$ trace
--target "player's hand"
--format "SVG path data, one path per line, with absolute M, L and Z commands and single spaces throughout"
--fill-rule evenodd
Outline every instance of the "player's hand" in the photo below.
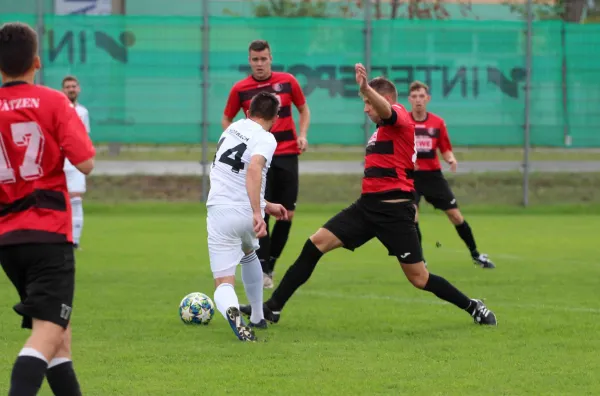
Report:
M 356 63 L 358 64 L 355 64 L 355 73 L 356 81 L 359 86 L 360 90 L 362 91 L 368 87 L 368 81 L 366 68 L 360 63 Z
M 297 141 L 298 147 L 301 152 L 305 152 L 307 150 L 308 146 L 308 142 L 306 138 L 304 137 L 298 137 Z
M 268 202 L 265 208 L 265 213 L 266 213 L 276 218 L 276 220 L 288 220 L 288 212 L 286 208 L 279 204 Z
M 261 213 L 260 212 L 258 213 L 254 213 L 253 216 L 253 228 L 257 238 L 261 238 L 267 235 L 267 226 Z
M 457 162 L 456 160 L 452 160 L 447 163 L 451 166 L 450 167 L 451 172 L 456 172 L 457 170 Z

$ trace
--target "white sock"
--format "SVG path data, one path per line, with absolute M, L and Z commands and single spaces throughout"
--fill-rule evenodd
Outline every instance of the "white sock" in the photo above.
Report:
M 72 214 L 73 236 L 73 242 L 79 246 L 83 228 L 84 217 L 82 201 L 82 197 L 71 197 Z
M 241 269 L 242 279 L 248 300 L 249 300 L 252 310 L 250 321 L 256 324 L 264 319 L 263 304 L 263 274 L 260 262 L 255 252 L 254 252 L 241 259 L 242 271 Z
M 215 303 L 220 313 L 227 319 L 226 311 L 231 307 L 235 307 L 239 309 L 239 303 L 238 298 L 235 292 L 233 285 L 226 283 L 221 283 L 215 291 L 214 296 Z
M 44 355 L 40 352 L 32 348 L 26 347 L 25 346 L 20 352 L 18 356 L 27 356 L 37 358 L 44 361 L 44 362 L 48 363 L 48 362 Z
M 48 366 L 48 369 L 50 369 L 57 366 L 62 364 L 65 363 L 71 362 L 71 359 L 64 357 L 60 358 L 56 358 L 52 359 Z

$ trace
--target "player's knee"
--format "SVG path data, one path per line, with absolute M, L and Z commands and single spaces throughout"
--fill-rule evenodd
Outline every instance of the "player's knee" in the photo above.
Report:
M 427 283 L 428 279 L 428 273 L 427 271 L 423 271 L 418 273 L 407 274 L 407 278 L 411 284 L 415 287 L 419 289 L 424 289 Z
M 459 225 L 463 223 L 464 219 L 459 209 L 451 209 L 447 211 L 446 212 L 446 213 L 450 221 L 455 225 Z
M 71 329 L 70 327 L 64 332 L 62 342 L 57 352 L 55 357 L 71 358 Z
M 428 271 L 423 262 L 419 263 L 411 264 L 401 264 L 404 273 L 409 282 L 415 287 L 419 289 L 423 289 L 426 285 L 429 277 Z
M 317 248 L 322 254 L 342 246 L 342 242 L 330 231 L 324 228 L 320 228 L 317 232 L 310 237 L 310 239 Z
M 70 193 L 69 194 L 69 195 L 71 199 L 76 198 L 82 199 L 83 197 L 83 193 L 76 192 L 72 192 Z
M 63 345 L 64 339 L 64 335 L 66 331 L 63 327 L 51 322 L 33 319 L 32 333 L 26 345 L 26 346 L 31 347 L 39 351 L 48 359 L 53 358 Z
M 294 212 L 295 213 L 293 210 L 289 210 L 291 211 L 288 211 L 288 221 L 291 222 L 294 216 Z
M 222 284 L 227 283 L 233 285 L 235 284 L 235 277 L 237 266 L 237 264 L 227 268 L 221 269 L 213 270 L 213 276 L 215 284 L 215 288 L 219 287 Z

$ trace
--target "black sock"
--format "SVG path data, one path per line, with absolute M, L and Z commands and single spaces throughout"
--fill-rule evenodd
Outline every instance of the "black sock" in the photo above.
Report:
M 48 369 L 46 375 L 47 380 L 54 395 L 61 396 L 81 396 L 80 386 L 74 371 L 73 366 L 71 361 L 62 363 Z
M 269 232 L 269 215 L 265 215 L 265 221 L 267 225 L 267 235 L 259 239 L 259 248 L 256 252 L 262 267 L 263 273 L 270 273 L 269 268 L 270 250 L 271 242 Z
M 277 258 L 275 257 L 270 257 L 269 261 L 268 262 L 268 273 L 271 274 L 274 272 L 275 264 L 276 266 Z
M 273 272 L 277 258 L 279 258 L 287 242 L 291 227 L 291 221 L 277 221 L 274 226 L 272 232 L 271 236 L 270 257 L 271 261 L 270 266 L 270 272 Z
M 267 302 L 267 306 L 274 311 L 280 311 L 296 290 L 309 279 L 319 260 L 323 255 L 309 238 L 306 242 L 300 255 L 291 267 L 287 271 L 269 300 Z
M 453 304 L 459 308 L 468 311 L 471 307 L 471 300 L 445 279 L 439 276 L 430 273 L 428 281 L 424 288 L 424 290 L 428 291 L 434 294 L 439 298 Z
M 32 396 L 37 395 L 45 376 L 48 364 L 47 362 L 39 358 L 31 356 L 19 356 L 14 364 L 11 377 L 11 387 L 9 392 L 9 396 Z
M 465 220 L 462 224 L 455 226 L 458 234 L 467 246 L 473 257 L 478 257 L 479 253 L 477 249 L 474 237 L 471 229 L 468 223 Z

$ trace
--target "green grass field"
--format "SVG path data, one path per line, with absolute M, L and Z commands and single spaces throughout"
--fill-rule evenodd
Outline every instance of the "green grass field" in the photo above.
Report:
M 100 176 L 94 175 L 88 179 L 87 199 L 118 203 L 145 200 L 189 202 L 199 201 L 202 196 L 202 181 L 200 177 L 190 176 L 141 176 L 137 175 L 125 176 Z M 460 205 L 492 205 L 517 206 L 522 203 L 523 189 L 523 176 L 515 172 L 503 172 L 505 173 L 445 174 Z M 561 204 L 572 204 L 588 205 L 600 202 L 600 173 L 532 173 L 530 179 L 530 203 L 534 206 L 555 206 Z M 338 202 L 346 203 L 360 194 L 361 175 L 308 175 L 304 174 L 300 176 L 299 205 Z M 599 207 L 586 206 L 591 210 Z
M 431 272 L 444 276 L 472 297 L 483 298 L 500 319 L 498 328 L 480 328 L 466 313 L 408 285 L 398 265 L 375 240 L 354 253 L 338 250 L 325 256 L 311 279 L 287 305 L 280 323 L 258 334 L 266 343 L 244 344 L 237 340 L 218 312 L 208 327 L 188 327 L 178 319 L 177 304 L 187 293 L 199 291 L 214 295 L 207 254 L 204 212 L 201 205 L 168 203 L 108 206 L 87 202 L 83 250 L 77 253 L 77 283 L 74 310 L 74 358 L 84 394 L 103 396 L 224 394 L 297 395 L 569 395 L 600 394 L 600 341 L 597 336 L 600 309 L 598 294 L 597 232 L 600 227 L 600 215 L 589 215 L 585 207 L 510 212 L 490 207 L 464 210 L 482 250 L 495 260 L 498 269 L 488 271 L 473 267 L 461 240 L 443 215 L 425 209 L 421 217 L 425 252 Z M 18 329 L 19 318 L 10 310 L 17 297 L 5 277 L 0 277 L 0 394 L 6 394 L 11 365 L 28 333 Z M 278 267 L 277 279 L 294 260 L 306 238 L 341 206 L 303 207 L 298 211 L 291 238 Z M 241 302 L 246 302 L 241 282 L 237 286 Z M 46 385 L 40 395 L 51 395 Z

